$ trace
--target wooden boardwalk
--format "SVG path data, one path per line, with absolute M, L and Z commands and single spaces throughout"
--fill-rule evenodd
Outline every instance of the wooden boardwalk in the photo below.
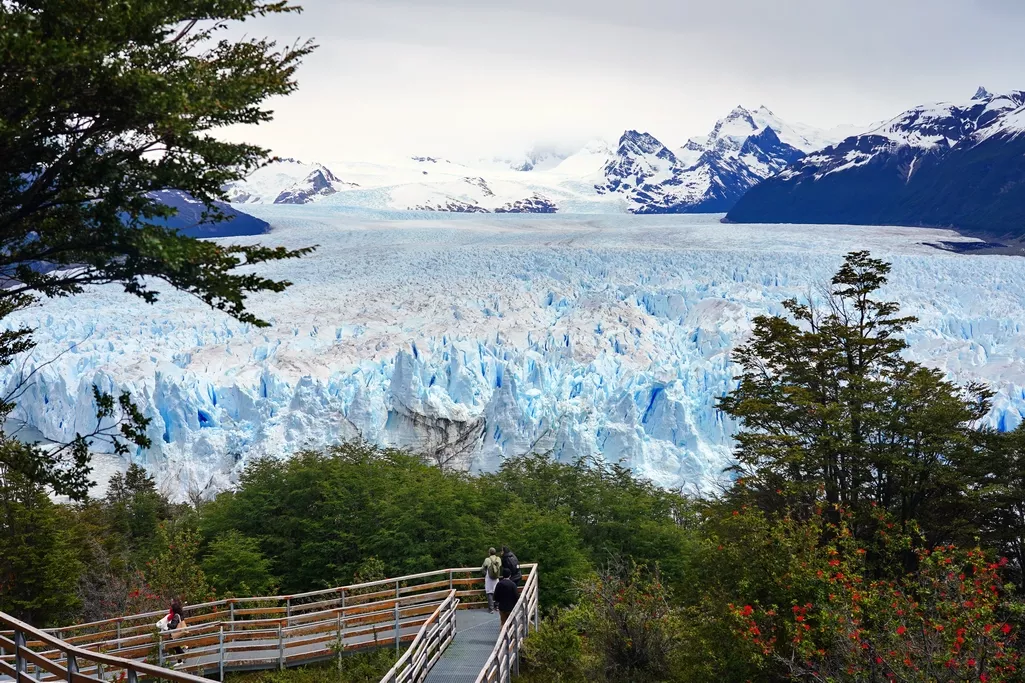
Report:
M 507 683 L 517 669 L 520 645 L 532 626 L 538 625 L 538 565 L 523 565 L 524 577 L 520 598 L 506 626 L 501 629 L 498 613 L 490 614 L 484 608 L 483 579 L 480 568 L 453 568 L 294 595 L 228 599 L 184 607 L 187 626 L 170 635 L 156 630 L 153 623 L 166 614 L 163 610 L 42 631 L 0 612 L 0 683 L 12 682 L 137 683 L 142 678 L 158 678 L 173 683 L 207 683 L 203 676 L 221 678 L 229 671 L 280 669 L 337 659 L 361 650 L 389 647 L 403 654 L 380 683 Z

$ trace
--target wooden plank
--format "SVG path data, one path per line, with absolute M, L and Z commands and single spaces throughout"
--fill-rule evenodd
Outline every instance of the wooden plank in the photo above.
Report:
M 286 663 L 296 663 L 314 659 L 334 654 L 334 651 L 330 648 L 323 648 L 321 649 L 315 650 L 300 654 L 286 657 L 285 659 Z
M 282 607 L 266 608 L 252 608 L 236 609 L 235 612 L 236 617 L 239 616 L 262 615 L 286 615 L 286 609 L 283 605 Z
M 262 630 L 264 631 L 238 631 L 232 632 L 226 631 L 224 634 L 224 639 L 226 643 L 231 642 L 248 642 L 258 640 L 277 639 L 277 631 Z
M 278 652 L 278 643 L 276 642 L 253 645 L 238 645 L 232 644 L 229 648 L 226 644 L 225 650 L 226 656 L 229 652 L 232 653 L 238 652 L 242 653 L 247 652 L 272 651 Z
M 300 636 L 317 634 L 327 632 L 334 632 L 338 630 L 338 624 L 337 619 L 296 627 L 290 627 L 287 631 L 289 638 Z
M 219 644 L 220 640 L 220 636 L 211 636 L 206 635 L 202 636 L 182 638 L 176 638 L 165 642 L 165 647 L 182 647 L 197 648 L 212 645 Z

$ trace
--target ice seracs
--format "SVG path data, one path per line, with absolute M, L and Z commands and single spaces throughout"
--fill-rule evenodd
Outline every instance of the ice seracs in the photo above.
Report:
M 265 330 L 238 323 L 184 294 L 165 292 L 155 306 L 146 305 L 113 287 L 93 287 L 79 297 L 47 301 L 5 321 L 35 327 L 38 346 L 26 360 L 0 370 L 0 389 L 35 371 L 14 417 L 51 440 L 66 440 L 93 427 L 92 385 L 110 392 L 129 390 L 150 423 L 151 448 L 131 453 L 177 497 L 229 487 L 244 463 L 261 456 L 283 458 L 303 449 L 358 439 L 420 452 L 451 467 L 491 471 L 512 455 L 550 451 L 567 462 L 586 455 L 621 462 L 662 485 L 708 488 L 729 464 L 734 426 L 715 410 L 716 399 L 732 386 L 731 350 L 748 335 L 755 315 L 782 312 L 781 301 L 816 291 L 850 250 L 866 248 L 894 264 L 886 295 L 920 320 L 909 330 L 910 356 L 958 381 L 985 380 L 997 393 L 988 424 L 1012 430 L 1025 412 L 1025 330 L 1025 259 L 955 256 L 921 244 L 958 238 L 945 230 L 762 225 L 722 227 L 714 216 L 447 216 L 385 221 L 328 204 L 331 198 L 310 204 L 248 206 L 273 227 L 268 235 L 232 238 L 233 243 L 321 247 L 305 259 L 260 265 L 260 274 L 296 283 L 286 293 L 255 296 L 248 306 L 273 325 Z

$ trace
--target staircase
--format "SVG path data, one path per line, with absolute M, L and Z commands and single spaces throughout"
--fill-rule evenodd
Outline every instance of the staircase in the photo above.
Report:
M 391 646 L 403 654 L 381 683 L 432 682 L 505 683 L 518 671 L 519 648 L 532 623 L 538 625 L 538 565 L 523 565 L 524 581 L 516 608 L 504 628 L 499 629 L 498 614 L 487 615 L 480 568 L 447 569 L 295 595 L 228 599 L 184 607 L 187 628 L 175 630 L 173 639 L 154 628 L 163 610 L 56 629 L 39 630 L 0 612 L 0 682 L 61 681 L 72 683 L 137 682 L 141 677 L 158 678 L 175 683 L 201 683 L 234 671 L 277 669 L 336 660 L 354 652 Z

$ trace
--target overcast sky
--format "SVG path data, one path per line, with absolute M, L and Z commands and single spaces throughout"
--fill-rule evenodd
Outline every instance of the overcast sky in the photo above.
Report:
M 969 99 L 979 84 L 996 91 L 1025 88 L 1025 0 L 373 0 L 303 0 L 304 13 L 251 21 L 244 28 L 251 35 L 268 35 L 285 42 L 312 37 L 320 46 L 299 71 L 300 90 L 287 98 L 273 100 L 274 122 L 231 134 L 305 160 L 371 160 L 398 154 L 437 154 L 462 158 L 513 153 L 537 143 L 577 144 L 595 137 L 615 138 L 628 127 L 650 132 L 672 147 L 705 132 L 736 105 L 767 106 L 784 119 L 825 127 L 846 123 L 862 124 L 894 116 L 910 106 L 929 101 Z

